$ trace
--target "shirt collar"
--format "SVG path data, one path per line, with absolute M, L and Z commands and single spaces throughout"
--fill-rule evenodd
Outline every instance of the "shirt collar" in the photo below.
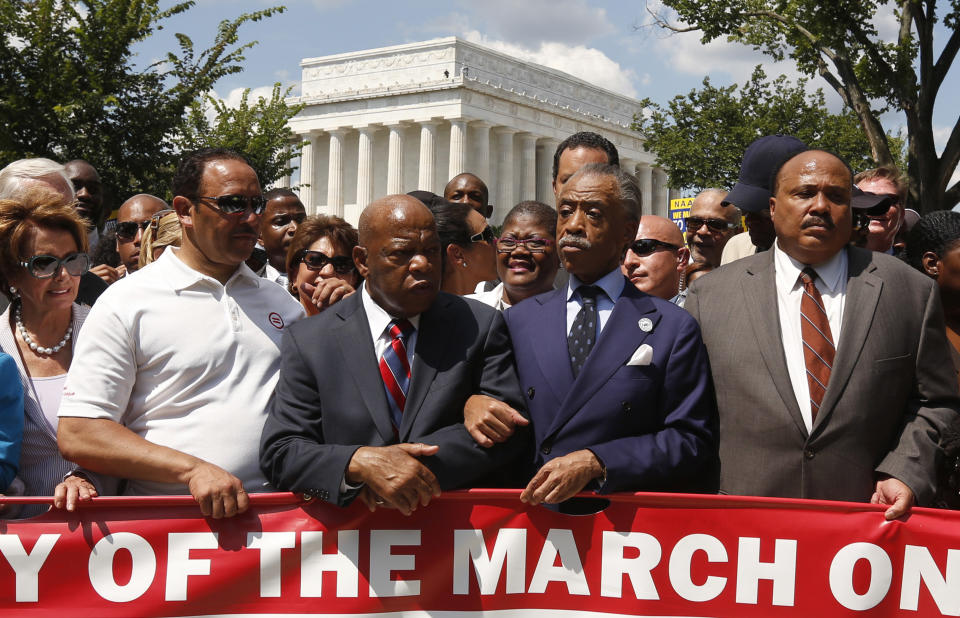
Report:
M 839 251 L 832 257 L 826 261 L 815 265 L 805 265 L 790 256 L 779 247 L 778 241 L 774 241 L 774 256 L 777 282 L 778 286 L 785 290 L 793 290 L 798 284 L 799 276 L 804 269 L 808 267 L 812 268 L 830 293 L 836 293 L 840 286 L 842 275 L 846 272 L 847 260 L 847 251 L 843 249 Z
M 175 291 L 181 291 L 201 282 L 213 283 L 221 287 L 228 287 L 234 282 L 244 281 L 258 287 L 260 286 L 259 278 L 245 263 L 241 263 L 225 284 L 221 284 L 217 279 L 195 270 L 183 262 L 178 255 L 180 248 L 170 246 L 156 261 L 166 270 L 165 278 L 171 285 Z
M 624 289 L 625 279 L 619 267 L 617 267 L 592 284 L 601 288 L 611 300 L 615 304 Z M 568 303 L 571 300 L 576 289 L 584 284 L 576 276 L 571 274 L 569 278 L 566 299 Z
M 367 318 L 372 338 L 376 342 L 383 334 L 390 322 L 397 319 L 390 315 L 372 299 L 366 287 L 366 281 L 361 286 L 361 299 Z M 409 322 L 413 325 L 414 329 L 419 329 L 420 314 L 407 318 Z

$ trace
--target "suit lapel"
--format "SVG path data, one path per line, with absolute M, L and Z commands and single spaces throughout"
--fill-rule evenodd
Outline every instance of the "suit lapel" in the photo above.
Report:
M 414 421 L 437 374 L 437 367 L 441 366 L 443 353 L 449 347 L 445 345 L 444 333 L 449 332 L 444 309 L 451 300 L 441 295 L 421 316 L 411 372 L 411 382 L 399 429 L 400 441 L 406 441 L 411 431 Z
M 542 305 L 542 310 L 538 312 L 537 319 L 543 326 L 545 336 L 531 343 L 542 374 L 550 387 L 557 401 L 564 401 L 574 380 L 567 347 L 566 320 L 566 285 L 545 296 L 537 296 L 530 302 L 536 302 Z
M 804 436 L 808 435 L 789 376 L 782 341 L 779 316 L 773 249 L 770 249 L 766 260 L 760 266 L 748 271 L 741 284 L 746 307 L 761 356 L 779 395 L 789 414 L 798 429 Z
M 871 254 L 865 250 L 851 249 L 848 253 L 848 279 L 840 339 L 837 343 L 837 350 L 827 389 L 814 425 L 815 431 L 830 416 L 853 371 L 867 338 L 875 314 L 883 284 L 882 280 L 872 273 L 876 268 L 871 259 Z
M 371 339 L 369 323 L 361 301 L 361 295 L 358 293 L 338 303 L 332 308 L 344 322 L 335 332 L 340 351 L 361 395 L 363 401 L 383 441 L 388 444 L 395 442 L 393 427 L 382 381 L 377 370 L 379 361 L 376 357 Z
M 633 353 L 656 328 L 662 316 L 649 297 L 636 290 L 630 283 L 626 282 L 623 291 L 602 331 L 594 349 L 588 357 L 581 371 L 568 391 L 546 435 L 551 435 L 557 431 L 592 397 L 604 386 L 616 371 L 627 363 Z M 651 320 L 653 327 L 650 331 L 642 331 L 637 323 L 641 315 Z M 565 333 L 562 342 L 566 343 Z

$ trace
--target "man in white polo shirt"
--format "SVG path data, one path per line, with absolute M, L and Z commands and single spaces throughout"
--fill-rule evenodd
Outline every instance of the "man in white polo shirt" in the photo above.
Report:
M 60 412 L 58 443 L 64 457 L 93 472 L 127 479 L 127 494 L 192 494 L 205 516 L 228 517 L 244 511 L 248 504 L 247 493 L 270 489 L 258 465 L 258 448 L 267 402 L 278 377 L 279 345 L 284 328 L 303 315 L 301 307 L 287 291 L 256 276 L 244 263 L 256 244 L 264 201 L 256 174 L 239 154 L 220 149 L 205 149 L 189 155 L 181 164 L 173 183 L 173 206 L 179 216 L 183 233 L 181 249 L 166 250 L 158 261 L 111 286 L 86 321 L 65 386 Z M 80 499 L 91 495 L 90 488 L 78 483 Z

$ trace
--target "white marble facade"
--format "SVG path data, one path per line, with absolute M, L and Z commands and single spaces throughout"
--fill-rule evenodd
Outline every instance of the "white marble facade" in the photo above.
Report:
M 302 60 L 301 96 L 290 101 L 306 105 L 289 125 L 304 142 L 299 173 L 282 184 L 301 184 L 300 196 L 310 213 L 338 214 L 356 225 L 360 210 L 376 197 L 422 189 L 440 194 L 449 179 L 465 170 L 476 174 L 488 184 L 494 209 L 493 222 L 500 222 L 508 210 L 520 200 L 537 199 L 554 206 L 551 184 L 553 152 L 562 139 L 578 131 L 595 131 L 616 144 L 623 168 L 637 175 L 643 190 L 644 212 L 667 216 L 669 192 L 666 174 L 654 166 L 654 156 L 643 148 L 643 138 L 629 128 L 640 102 L 597 87 L 562 72 L 531 64 L 454 37 Z

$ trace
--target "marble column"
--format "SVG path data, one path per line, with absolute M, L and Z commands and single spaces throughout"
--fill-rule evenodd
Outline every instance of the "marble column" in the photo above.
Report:
M 463 172 L 467 171 L 467 155 L 466 151 L 467 141 L 467 131 L 468 125 L 466 120 L 460 119 L 455 119 L 450 121 L 451 128 L 450 139 L 448 181 Z
M 313 150 L 315 137 L 312 133 L 302 134 L 303 142 L 301 153 L 300 172 L 300 184 L 298 190 L 300 199 L 308 213 L 316 213 L 316 208 L 313 187 L 315 183 L 314 154 Z
M 404 193 L 403 189 L 404 165 L 403 157 L 404 145 L 403 132 L 406 127 L 402 124 L 389 125 L 388 163 L 387 178 L 387 194 L 391 195 Z
M 373 140 L 377 127 L 368 126 L 359 128 L 357 183 L 356 204 L 360 212 L 373 200 Z
M 343 152 L 344 130 L 338 129 L 328 132 L 330 137 L 328 163 L 327 198 L 326 213 L 340 217 L 344 217 L 343 176 Z
M 490 131 L 492 124 L 481 121 L 470 124 L 474 131 L 474 139 L 477 149 L 477 161 L 472 172 L 484 181 L 488 187 L 492 187 L 492 180 L 490 162 Z
M 425 121 L 420 123 L 421 127 L 419 162 L 418 190 L 435 192 L 436 143 L 436 131 L 439 123 L 435 121 Z
M 497 223 L 501 222 L 508 211 L 515 205 L 514 199 L 514 175 L 515 171 L 513 138 L 517 130 L 510 127 L 499 126 L 494 129 L 497 139 L 497 190 L 494 204 L 494 211 L 490 219 Z
M 527 133 L 520 136 L 521 148 L 520 183 L 520 192 L 519 197 L 520 201 L 535 200 L 537 188 L 536 181 L 536 148 L 537 136 Z
M 653 205 L 653 190 L 652 167 L 647 163 L 640 163 L 637 168 L 637 177 L 640 185 L 642 196 L 642 208 L 644 214 L 654 214 Z
M 653 171 L 653 214 L 669 218 L 667 175 L 665 171 L 660 168 L 655 168 Z
M 550 138 L 540 140 L 537 150 L 537 200 L 549 205 L 555 206 L 555 198 L 553 190 L 553 181 L 552 177 L 553 161 L 553 156 L 560 141 Z

